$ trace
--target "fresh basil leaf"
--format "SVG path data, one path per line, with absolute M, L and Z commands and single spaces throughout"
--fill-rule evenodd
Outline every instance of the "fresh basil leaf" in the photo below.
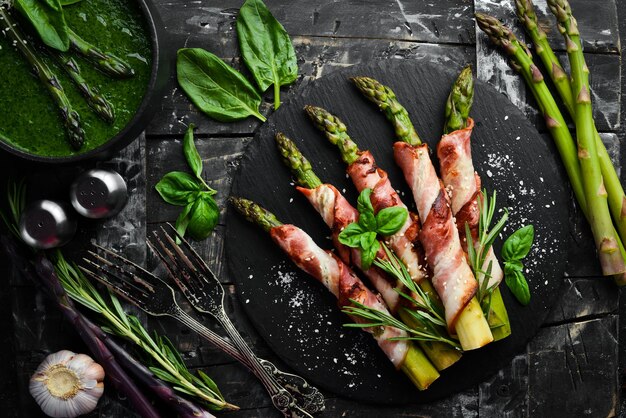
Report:
M 360 214 L 367 213 L 374 213 L 374 209 L 370 197 L 373 189 L 365 188 L 359 195 L 357 202 L 357 209 Z
M 367 248 L 361 248 L 361 268 L 364 270 L 368 270 L 371 266 L 376 257 L 377 253 L 380 248 L 380 244 L 378 240 L 374 240 L 372 244 Z
M 196 240 L 202 240 L 208 237 L 218 223 L 219 215 L 219 209 L 213 197 L 207 192 L 202 192 L 196 200 L 191 210 L 190 219 L 187 228 L 187 232 L 190 237 Z
M 80 2 L 83 0 L 60 0 L 61 5 L 63 6 L 67 6 L 75 4 Z
M 165 175 L 157 184 L 155 187 L 157 191 L 163 199 L 166 202 L 173 205 L 184 206 L 193 201 L 196 197 L 203 189 L 196 178 L 184 172 L 170 172 Z
M 517 270 L 518 271 L 523 271 L 523 265 L 521 261 L 517 260 L 512 260 L 508 261 L 505 261 L 505 274 L 509 271 Z
M 261 102 L 261 98 L 255 89 L 245 77 L 212 53 L 199 48 L 186 48 L 178 50 L 177 59 L 177 76 L 179 84 L 193 103 L 202 111 L 211 117 L 222 122 L 229 122 L 243 119 L 253 115 L 262 121 L 267 119 L 257 111 Z
M 358 248 L 360 245 L 360 237 L 363 233 L 367 232 L 357 223 L 351 223 L 338 235 L 338 239 L 340 243 L 349 247 L 354 248 Z
M 289 36 L 282 25 L 276 20 L 262 0 L 247 0 L 241 8 L 237 17 L 237 31 L 241 53 L 247 66 L 254 78 L 261 91 L 266 91 L 270 85 L 275 85 L 275 109 L 280 106 L 280 86 L 291 84 L 297 79 L 298 73 L 297 58 Z
M 377 236 L 375 232 L 367 232 L 360 235 L 360 246 L 363 250 L 367 249 L 373 245 L 376 240 Z
M 50 47 L 64 52 L 68 50 L 70 46 L 70 42 L 67 23 L 66 23 L 61 4 L 58 0 L 14 0 L 14 7 L 31 23 L 43 42 Z
M 184 237 L 190 220 L 190 214 L 193 207 L 196 201 L 188 203 L 178 217 L 175 224 L 176 231 L 182 236 Z M 180 238 L 176 237 L 177 244 L 180 244 Z
M 364 212 L 359 215 L 359 218 L 358 223 L 362 226 L 364 230 L 369 231 L 376 231 L 376 225 L 377 227 L 376 218 L 372 212 Z
M 399 231 L 406 222 L 408 215 L 408 210 L 404 207 L 390 207 L 382 209 L 376 216 L 377 226 L 377 232 L 384 236 L 392 235 Z
M 534 229 L 533 225 L 528 225 L 519 229 L 509 236 L 505 242 L 502 249 L 502 256 L 505 261 L 516 260 L 520 260 L 527 256 L 531 248 L 534 238 Z
M 507 273 L 505 267 L 505 281 L 507 285 L 513 294 L 520 303 L 525 306 L 529 304 L 530 300 L 530 292 L 528 284 L 525 277 L 521 271 L 516 269 L 509 269 Z
M 193 131 L 195 126 L 192 122 L 188 127 L 184 137 L 183 144 L 183 151 L 188 164 L 192 171 L 198 179 L 202 180 L 201 177 L 203 168 L 203 164 L 194 142 L 194 135 Z

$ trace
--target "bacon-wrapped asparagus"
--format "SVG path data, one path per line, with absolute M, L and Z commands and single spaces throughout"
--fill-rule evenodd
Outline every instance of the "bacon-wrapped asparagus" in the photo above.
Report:
M 467 253 L 466 224 L 469 228 L 474 246 L 479 250 L 480 245 L 479 232 L 481 180 L 473 165 L 470 141 L 472 131 L 474 127 L 474 121 L 469 115 L 473 99 L 474 84 L 471 69 L 468 65 L 460 74 L 453 86 L 446 104 L 446 122 L 444 126 L 444 133 L 437 147 L 441 176 L 447 190 L 450 195 L 452 212 L 455 217 L 463 248 Z M 488 277 L 483 273 L 476 274 L 480 289 L 491 289 L 489 319 L 495 340 L 503 339 L 511 333 L 507 312 L 498 287 L 504 276 L 502 269 L 493 250 L 490 246 L 484 258 L 483 272 L 491 272 Z
M 331 229 L 333 243 L 341 260 L 348 265 L 359 268 L 370 281 L 381 295 L 391 312 L 398 315 L 404 323 L 417 329 L 424 328 L 423 324 L 419 324 L 405 309 L 414 309 L 406 299 L 402 298 L 394 288 L 401 288 L 403 283 L 394 281 L 387 273 L 375 266 L 365 270 L 361 269 L 361 256 L 359 248 L 350 248 L 340 242 L 338 236 L 348 225 L 358 221 L 359 215 L 357 209 L 353 207 L 332 184 L 323 184 L 313 170 L 310 163 L 302 154 L 295 144 L 282 133 L 277 133 L 276 138 L 277 145 L 286 166 L 290 168 L 299 190 L 322 217 L 327 225 Z M 460 359 L 461 355 L 459 351 L 442 342 L 432 341 L 419 341 L 420 346 L 438 370 L 442 370 L 450 366 Z M 385 253 L 381 248 L 376 256 L 381 259 L 386 259 Z
M 230 197 L 230 203 L 249 221 L 256 224 L 269 233 L 272 239 L 289 257 L 298 267 L 322 283 L 337 298 L 340 308 L 352 306 L 352 300 L 389 316 L 388 310 L 384 303 L 363 284 L 350 268 L 331 252 L 321 249 L 304 231 L 293 225 L 283 224 L 271 213 L 248 199 Z M 379 346 L 396 368 L 401 369 L 421 391 L 425 389 L 438 378 L 439 374 L 420 349 L 407 340 L 389 340 L 398 337 L 408 337 L 405 331 L 392 327 L 383 327 L 378 329 L 365 328 L 376 340 Z M 353 317 L 354 322 L 362 322 L 358 317 Z
M 411 247 L 409 238 L 411 233 L 417 234 L 424 248 L 428 262 L 433 272 L 432 282 L 445 308 L 446 321 L 450 332 L 457 334 L 464 350 L 480 348 L 493 340 L 492 334 L 478 302 L 474 297 L 477 289 L 477 283 L 465 258 L 449 206 L 448 197 L 432 166 L 426 145 L 415 146 L 399 141 L 394 147 L 396 158 L 413 192 L 419 215 L 425 221 L 421 232 L 416 217 L 410 218 L 415 228 L 407 228 L 400 231 L 408 241 L 408 245 L 399 245 L 399 256 L 405 263 L 404 254 L 410 251 Z M 375 210 L 397 205 L 404 205 L 391 185 L 385 172 L 376 166 L 373 156 L 369 151 L 359 151 L 357 146 L 347 134 L 345 125 L 335 116 L 320 108 L 307 106 L 305 110 L 316 125 L 333 144 L 337 145 L 342 153 L 343 160 L 348 164 L 348 173 L 359 191 L 372 187 L 372 200 Z M 404 136 L 409 141 L 420 141 L 417 136 Z

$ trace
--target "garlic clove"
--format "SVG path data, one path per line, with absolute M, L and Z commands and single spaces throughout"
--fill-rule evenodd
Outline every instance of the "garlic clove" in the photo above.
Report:
M 104 386 L 102 382 L 104 378 L 104 369 L 87 355 L 74 353 L 67 350 L 62 351 L 49 355 L 41 364 L 31 378 L 29 388 L 31 394 L 39 405 L 44 413 L 55 418 L 72 418 L 93 411 L 104 391 Z

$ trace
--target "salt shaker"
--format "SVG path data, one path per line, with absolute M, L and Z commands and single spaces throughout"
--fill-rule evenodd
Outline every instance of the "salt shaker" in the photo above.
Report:
M 72 205 L 79 214 L 88 218 L 97 219 L 111 217 L 115 215 L 121 211 L 126 203 L 127 199 L 127 187 L 123 178 L 116 171 L 101 169 L 92 169 L 80 175 L 71 186 L 70 195 Z
M 48 249 L 58 247 L 64 245 L 74 237 L 77 227 L 76 221 L 72 218 L 69 206 L 63 203 L 50 200 L 40 200 L 31 203 L 26 207 L 21 216 L 19 228 L 21 236 L 25 243 L 37 249 Z

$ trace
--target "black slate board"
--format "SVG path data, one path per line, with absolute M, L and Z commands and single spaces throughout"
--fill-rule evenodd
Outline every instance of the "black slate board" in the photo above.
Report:
M 563 256 L 567 241 L 568 196 L 563 186 L 566 182 L 553 146 L 544 139 L 516 107 L 490 86 L 479 82 L 476 86 L 475 102 L 472 115 L 476 121 L 472 142 L 473 160 L 487 190 L 498 192 L 498 208 L 508 207 L 512 213 L 506 235 L 523 225 L 534 224 L 536 228 L 536 243 L 528 259 L 527 274 L 532 296 L 530 307 L 521 307 L 504 285 L 502 291 L 514 331 L 510 337 L 473 352 L 465 353 L 461 361 L 448 370 L 426 391 L 418 392 L 403 374 L 395 370 L 367 333 L 341 326 L 349 320 L 341 314 L 332 295 L 320 284 L 296 268 L 262 230 L 248 223 L 230 209 L 227 216 L 226 248 L 229 268 L 243 306 L 258 331 L 281 359 L 312 383 L 345 397 L 367 402 L 393 404 L 428 401 L 454 393 L 478 383 L 510 363 L 513 356 L 522 350 L 544 320 L 561 284 L 566 260 Z M 438 140 L 443 122 L 443 105 L 456 74 L 424 62 L 390 60 L 341 69 L 314 82 L 282 106 L 258 132 L 246 152 L 233 185 L 232 195 L 250 198 L 272 211 L 285 223 L 294 223 L 309 233 L 320 246 L 330 249 L 329 231 L 318 215 L 294 188 L 288 170 L 282 165 L 274 144 L 274 132 L 282 131 L 294 140 L 311 162 L 322 181 L 332 183 L 354 203 L 357 195 L 334 148 L 314 129 L 302 110 L 305 104 L 319 105 L 341 117 L 353 138 L 361 147 L 372 151 L 380 167 L 388 171 L 392 182 L 410 207 L 415 207 L 392 155 L 393 131 L 380 112 L 360 95 L 347 79 L 354 75 L 369 75 L 392 87 L 409 112 L 421 137 L 433 148 Z M 495 246 L 498 254 L 502 245 L 499 241 Z

